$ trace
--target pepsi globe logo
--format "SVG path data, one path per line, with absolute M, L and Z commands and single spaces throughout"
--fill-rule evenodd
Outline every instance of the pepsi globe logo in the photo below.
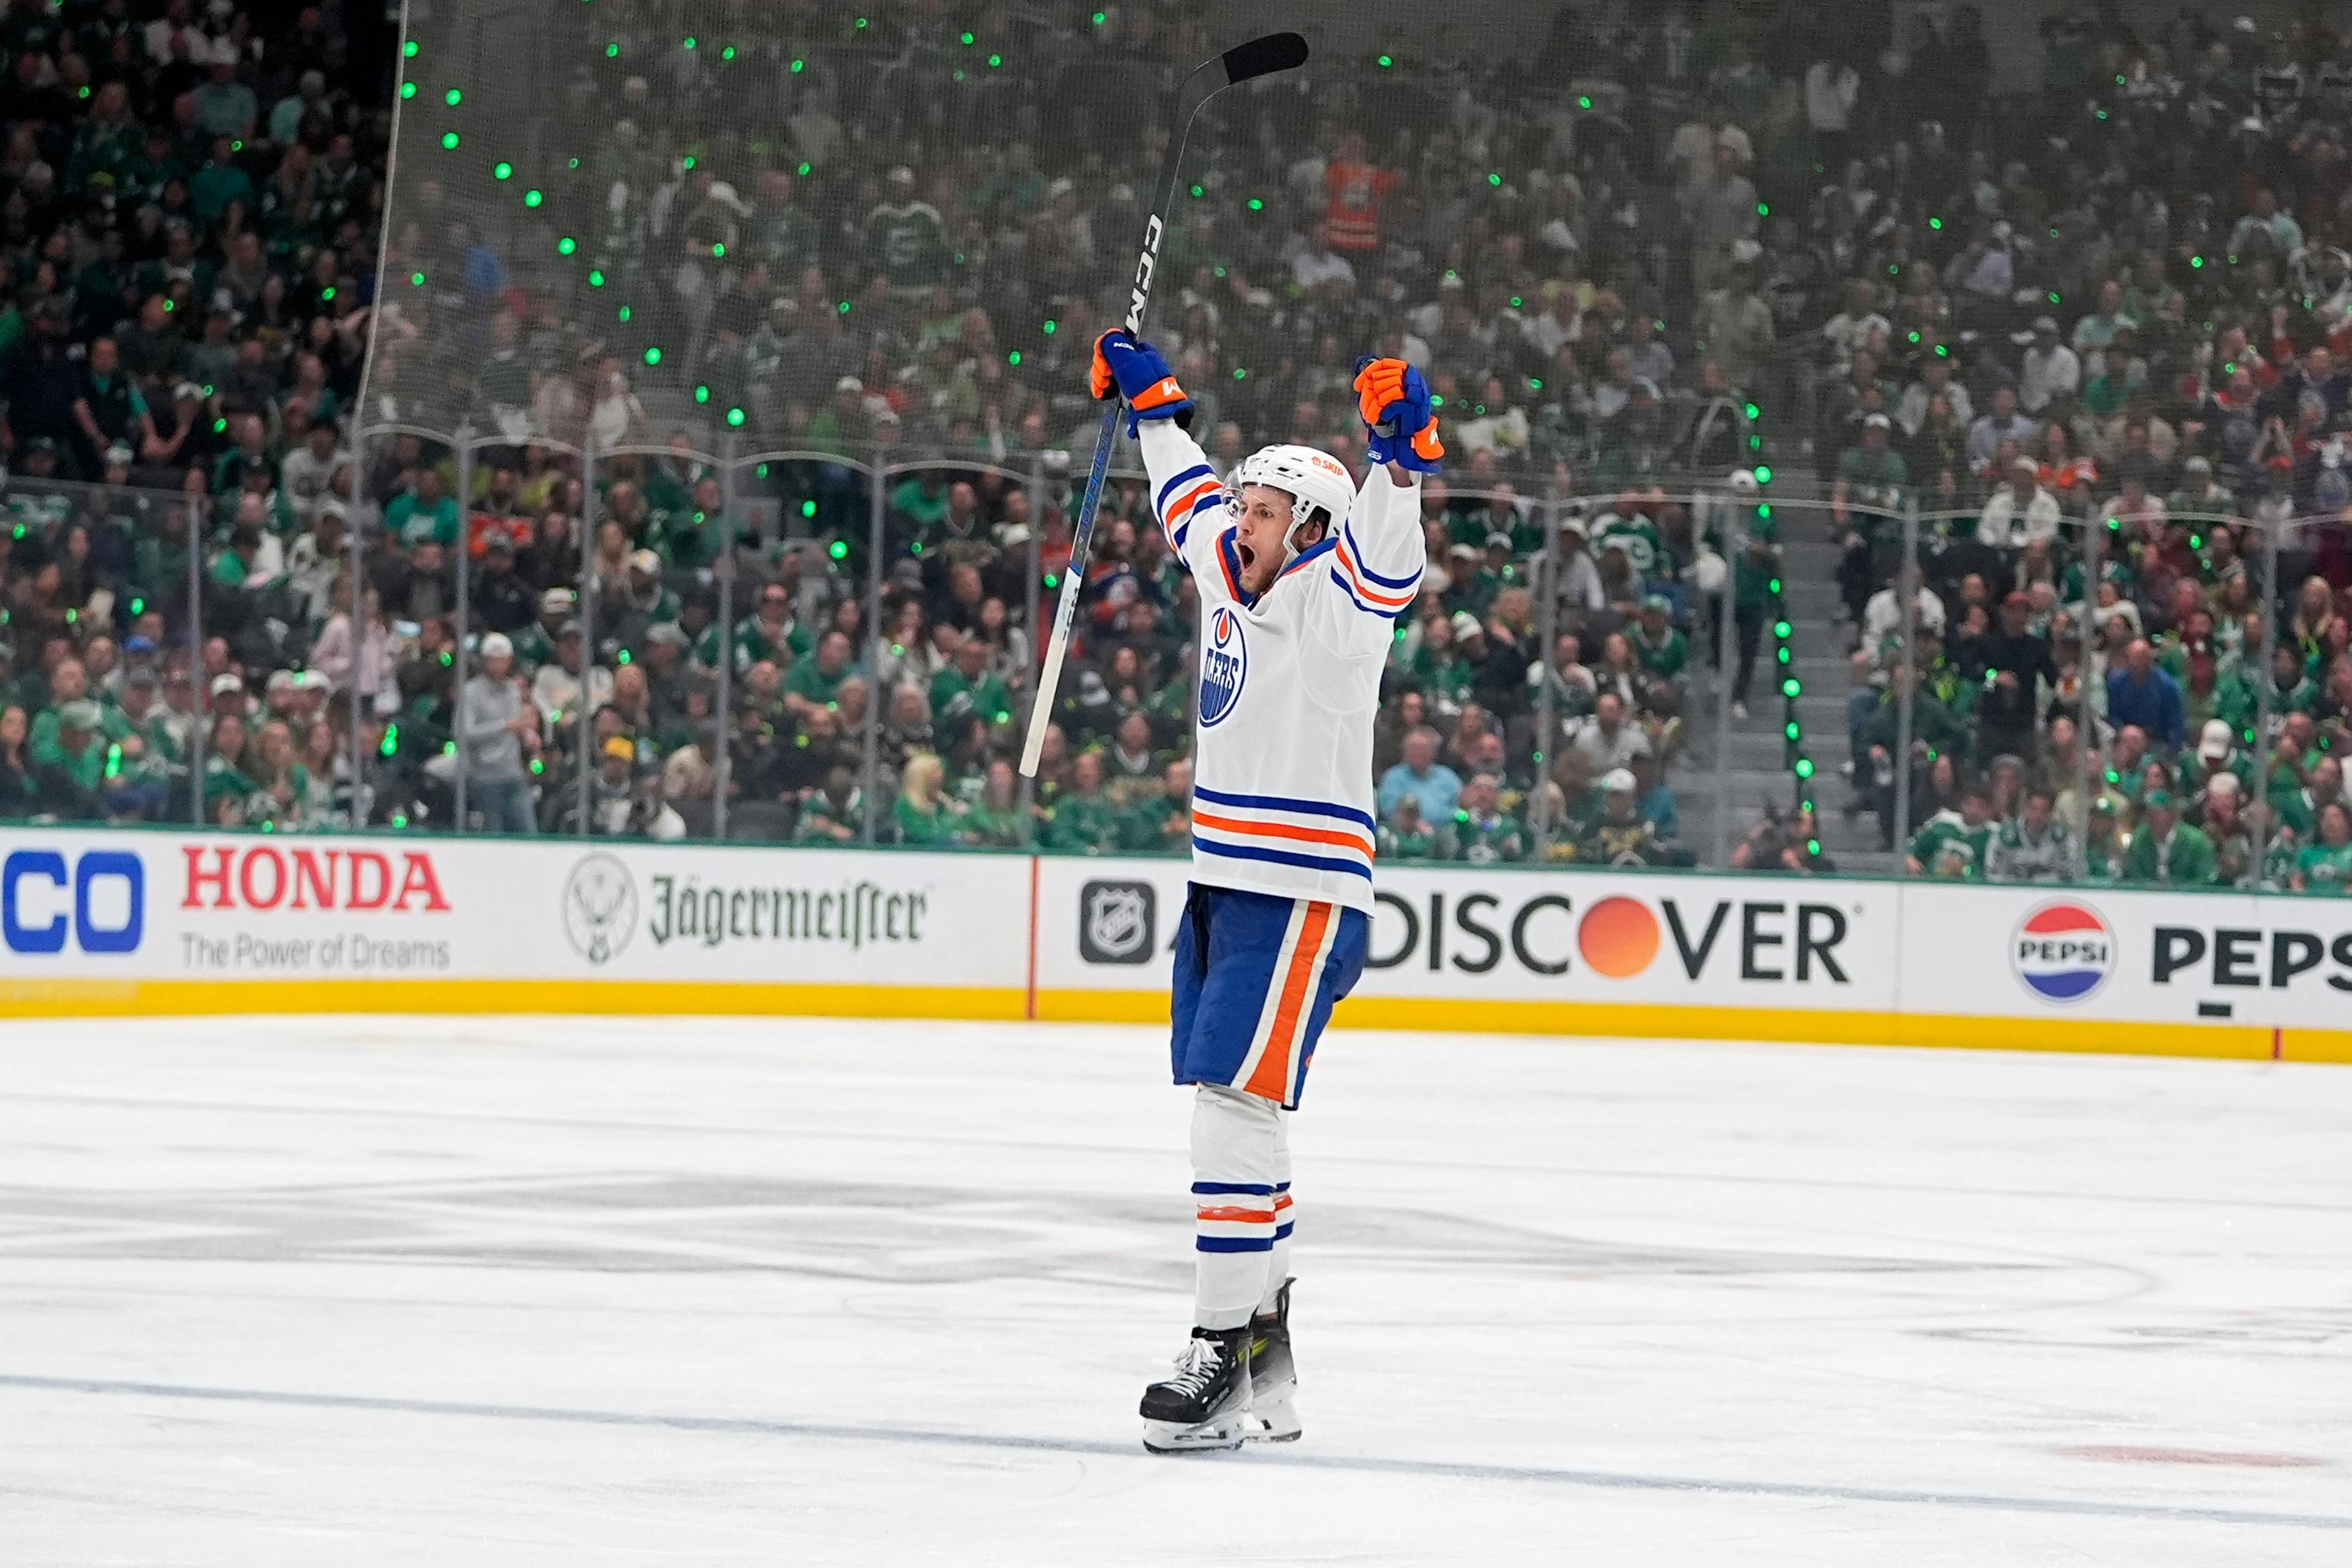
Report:
M 1199 697 L 1201 723 L 1205 727 L 1215 726 L 1230 715 L 1236 706 L 1247 674 L 1246 644 L 1239 617 L 1227 606 L 1216 606 L 1210 617 L 1209 635 L 1204 644 Z
M 2089 905 L 2069 899 L 2040 904 L 2026 915 L 2014 932 L 2010 950 L 2012 968 L 2025 986 L 2046 1001 L 2069 1005 L 2088 998 L 2105 984 L 2115 967 L 2117 943 L 2113 931 L 2102 916 Z

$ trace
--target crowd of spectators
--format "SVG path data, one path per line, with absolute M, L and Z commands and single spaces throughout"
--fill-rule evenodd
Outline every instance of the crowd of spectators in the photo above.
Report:
M 1152 7 L 993 5 L 961 28 L 930 7 L 768 6 L 756 38 L 686 42 L 695 6 L 608 4 L 528 81 L 539 163 L 493 176 L 473 110 L 403 98 L 341 9 L 13 0 L 0 19 L 13 77 L 0 121 L 0 816 L 449 826 L 461 773 L 476 826 L 676 836 L 713 831 L 722 773 L 730 836 L 1142 850 L 1185 842 L 1192 602 L 1136 482 L 1112 489 L 1039 786 L 1024 793 L 1010 766 L 1091 436 L 1086 349 L 1125 308 L 1124 250 L 1146 213 L 1134 109 L 1219 40 Z M 1152 320 L 1221 471 L 1263 440 L 1307 441 L 1360 466 L 1349 373 L 1370 351 L 1423 364 L 1443 396 L 1450 471 L 1423 492 L 1431 572 L 1398 631 L 1375 760 L 1383 852 L 1403 857 L 1687 864 L 1677 796 L 1694 679 L 1710 658 L 1735 659 L 1742 718 L 1783 543 L 1828 538 L 1856 655 L 1853 798 L 1925 871 L 2009 876 L 2041 854 L 2035 788 L 2073 855 L 2207 836 L 2221 876 L 2312 882 L 2352 679 L 2343 631 L 2347 507 L 2352 54 L 2319 24 L 2284 36 L 2181 16 L 2150 30 L 2061 10 L 2008 99 L 1972 9 L 1947 26 L 1862 4 L 1789 27 L 1768 6 L 1561 7 L 1549 37 L 1317 61 L 1313 82 L 1231 95 L 1164 236 Z M 1740 865 L 1827 869 L 1811 822 L 1773 813 L 1734 856 Z M 1930 519 L 1906 672 L 1890 520 L 1915 500 Z M 2235 852 L 2214 780 L 2262 770 L 2274 816 Z M 396 101 L 404 162 L 467 138 L 382 218 Z M 474 430 L 468 494 L 448 447 L 361 425 Z M 719 443 L 833 458 L 715 468 Z M 2285 543 L 2283 604 L 2263 602 L 2263 531 Z M 2241 761 L 2203 762 L 2210 722 L 2226 722 Z M 1908 764 L 1887 716 L 1916 686 Z M 1913 822 L 1895 821 L 1893 774 L 1908 765 Z M 2082 798 L 2086 742 L 2109 785 Z

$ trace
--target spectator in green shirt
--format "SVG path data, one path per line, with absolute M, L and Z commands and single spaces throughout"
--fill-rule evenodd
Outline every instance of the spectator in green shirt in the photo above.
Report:
M 1993 827 L 1990 816 L 1990 795 L 1984 782 L 1971 779 L 1962 788 L 1959 811 L 1938 811 L 1915 836 L 1906 851 L 1906 868 L 1913 876 L 1927 875 L 1948 879 L 1983 880 Z
M 2150 790 L 2142 801 L 2143 821 L 2132 837 L 2124 859 L 2122 879 L 2127 882 L 2205 888 L 2214 883 L 2218 868 L 2212 844 L 2203 832 L 2180 821 L 2175 796 L 2168 790 Z
M 2293 890 L 2342 897 L 2352 891 L 2352 808 L 2341 799 L 2333 799 L 2322 805 L 2317 816 L 2317 841 L 2305 845 L 2297 855 L 2289 885 Z
M 1524 859 L 1528 852 L 1528 839 L 1518 820 L 1500 805 L 1498 781 L 1490 773 L 1476 773 L 1463 787 L 1450 831 L 1452 858 L 1475 865 Z
M 1421 860 L 1436 858 L 1439 847 L 1439 835 L 1423 816 L 1420 797 L 1410 794 L 1399 796 L 1377 836 L 1378 857 L 1382 860 L 1398 859 Z
M 410 547 L 428 540 L 454 548 L 459 538 L 460 521 L 458 508 L 437 468 L 426 468 L 420 473 L 415 489 L 397 496 L 384 508 L 383 525 L 389 535 Z
M 1101 854 L 1116 851 L 1120 835 L 1119 813 L 1106 793 L 1103 763 L 1099 752 L 1087 752 L 1078 753 L 1070 765 L 1070 784 L 1058 794 L 1049 813 L 1042 837 L 1047 847 L 1071 853 Z
M 958 827 L 961 843 L 984 847 L 1017 847 L 1028 843 L 1029 829 L 1020 805 L 1018 780 L 1011 762 L 1002 757 L 990 762 L 980 798 L 961 817 Z
M 1673 602 L 1664 595 L 1653 594 L 1644 598 L 1637 621 L 1625 628 L 1625 634 L 1642 666 L 1652 673 L 1680 686 L 1688 658 L 1686 639 L 1672 624 Z
M 1122 817 L 1122 845 L 1129 851 L 1141 854 L 1188 853 L 1191 840 L 1192 765 L 1186 759 L 1171 760 L 1157 779 L 1130 781 L 1130 797 Z
M 847 635 L 836 629 L 828 631 L 818 640 L 814 657 L 796 661 L 785 677 L 782 687 L 786 706 L 798 713 L 832 707 L 838 702 L 843 683 L 850 677 L 851 645 Z
M 924 751 L 909 756 L 903 770 L 900 787 L 892 813 L 899 842 L 909 847 L 934 847 L 958 841 L 957 817 L 944 794 L 944 766 L 937 754 Z
M 945 728 L 974 715 L 992 726 L 1010 719 L 1013 698 L 1002 679 L 989 668 L 991 647 L 978 636 L 964 635 L 956 644 L 949 665 L 932 678 L 929 692 L 933 717 Z

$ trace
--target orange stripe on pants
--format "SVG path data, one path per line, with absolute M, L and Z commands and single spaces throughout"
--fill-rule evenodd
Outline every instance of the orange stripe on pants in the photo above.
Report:
M 1290 1058 L 1302 1019 L 1306 1016 L 1318 978 L 1318 959 L 1334 908 L 1329 902 L 1309 902 L 1288 967 L 1283 981 L 1280 999 L 1264 1053 L 1244 1090 L 1284 1104 L 1287 1101 L 1290 1085 Z

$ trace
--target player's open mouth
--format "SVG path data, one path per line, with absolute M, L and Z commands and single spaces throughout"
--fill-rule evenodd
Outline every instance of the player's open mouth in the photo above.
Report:
M 1242 575 L 1246 578 L 1253 569 L 1256 554 L 1253 547 L 1236 541 L 1236 552 Z

